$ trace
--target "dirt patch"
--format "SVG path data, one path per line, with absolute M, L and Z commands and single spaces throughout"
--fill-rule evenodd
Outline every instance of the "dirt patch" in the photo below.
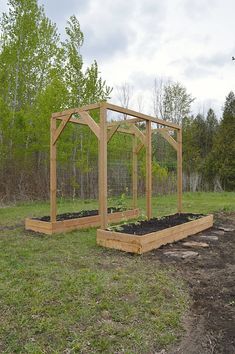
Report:
M 177 271 L 188 283 L 192 300 L 192 304 L 190 310 L 185 319 L 185 325 L 186 333 L 182 341 L 177 346 L 166 352 L 170 354 L 182 353 L 180 354 L 196 354 L 200 353 L 205 354 L 235 354 L 235 231 L 218 233 L 218 227 L 223 226 L 233 230 L 235 226 L 235 213 L 229 215 L 221 214 L 216 216 L 216 222 L 214 227 L 199 234 L 189 237 L 188 240 L 199 241 L 202 235 L 218 235 L 218 240 L 212 238 L 207 240 L 209 244 L 209 248 L 197 248 L 198 256 L 195 258 L 188 258 L 184 259 L 171 257 L 167 256 L 163 251 L 171 250 L 178 251 L 185 249 L 183 245 L 184 240 L 171 245 L 167 245 L 146 255 L 146 257 L 150 257 L 152 261 L 157 260 L 165 264 L 174 265 Z
M 96 210 L 83 210 L 78 212 L 68 213 L 58 214 L 56 218 L 57 221 L 60 221 L 73 219 L 85 217 L 94 216 L 98 215 L 99 212 L 98 209 L 94 209 Z M 124 211 L 123 208 L 113 207 L 111 207 L 107 209 L 108 213 L 111 213 Z M 33 218 L 33 219 L 42 221 L 47 222 L 51 221 L 50 220 L 50 216 L 45 216 L 41 217 Z
M 177 214 L 166 216 L 159 218 L 153 218 L 149 220 L 138 221 L 138 222 L 133 223 L 125 224 L 120 227 L 120 226 L 117 228 L 113 227 L 112 230 L 115 230 L 119 232 L 124 233 L 132 234 L 141 236 L 152 232 L 158 231 L 178 225 L 194 220 L 198 219 L 206 215 L 199 214 L 185 213 L 180 213 L 182 214 L 177 213 Z

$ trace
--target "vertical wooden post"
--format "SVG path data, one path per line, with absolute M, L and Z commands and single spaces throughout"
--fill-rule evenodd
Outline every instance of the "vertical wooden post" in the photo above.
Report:
M 100 108 L 100 129 L 99 152 L 99 213 L 101 220 L 101 229 L 106 229 L 107 227 L 107 128 L 106 117 L 107 113 L 106 108 L 104 103 L 101 103 Z
M 178 213 L 181 213 L 182 211 L 182 129 L 178 129 L 177 132 L 177 140 L 178 144 L 177 155 L 177 189 L 178 209 Z
M 57 210 L 56 199 L 57 184 L 56 157 L 56 144 L 57 143 L 53 144 L 54 135 L 56 130 L 56 119 L 51 117 L 50 136 L 50 221 L 55 223 L 56 219 Z
M 136 209 L 137 207 L 137 172 L 138 174 L 137 167 L 137 154 L 136 150 L 137 146 L 137 139 L 136 135 L 133 135 L 133 139 L 132 156 L 132 185 L 133 203 L 133 209 Z
M 151 129 L 151 121 L 146 121 L 146 209 L 147 217 L 149 220 L 152 216 L 152 200 L 151 202 L 152 196 L 152 145 L 151 143 L 152 139 L 151 134 L 152 136 Z

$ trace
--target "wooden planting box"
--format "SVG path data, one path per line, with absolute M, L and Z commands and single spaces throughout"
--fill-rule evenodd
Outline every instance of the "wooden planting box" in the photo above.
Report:
M 162 230 L 144 234 L 142 235 L 137 235 L 115 231 L 97 229 L 97 244 L 106 247 L 120 250 L 133 253 L 141 254 L 151 250 L 159 248 L 163 245 L 177 241 L 207 229 L 213 226 L 213 215 L 207 215 L 199 218 L 195 220 L 186 222 L 182 224 L 167 228 Z
M 70 231 L 78 229 L 83 229 L 91 227 L 96 227 L 100 226 L 101 219 L 100 215 L 90 216 L 82 217 L 60 221 L 51 222 L 49 221 L 44 221 L 34 218 L 27 218 L 25 221 L 25 229 L 33 231 L 51 235 L 57 233 L 61 233 Z M 122 221 L 129 219 L 136 219 L 139 215 L 139 210 L 137 207 L 136 209 L 110 213 L 108 213 L 108 220 L 110 223 L 114 223 Z

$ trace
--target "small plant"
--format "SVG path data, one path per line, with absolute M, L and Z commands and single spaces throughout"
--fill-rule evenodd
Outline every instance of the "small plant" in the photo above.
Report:
M 127 209 L 127 205 L 126 194 L 124 193 L 122 193 L 120 198 L 117 201 L 117 207 L 122 211 L 126 210 Z

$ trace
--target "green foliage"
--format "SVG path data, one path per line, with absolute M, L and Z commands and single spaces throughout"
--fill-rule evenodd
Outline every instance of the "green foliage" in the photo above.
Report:
M 10 188 L 18 188 L 17 172 L 26 189 L 26 183 L 38 184 L 37 178 L 47 180 L 49 152 L 49 120 L 51 113 L 93 102 L 104 100 L 108 98 L 112 90 L 100 76 L 98 65 L 95 60 L 88 68 L 83 68 L 83 61 L 80 53 L 84 38 L 79 22 L 75 16 L 71 16 L 66 27 L 66 40 L 61 42 L 55 25 L 46 17 L 43 7 L 38 5 L 37 0 L 8 0 L 9 9 L 7 13 L 3 13 L 0 22 L 1 39 L 0 44 L 0 154 L 1 164 L 0 173 L 2 177 L 3 187 L 1 193 L 16 193 Z M 97 147 L 96 139 L 91 139 L 91 133 L 84 132 L 76 127 L 69 126 L 63 134 L 58 151 L 58 160 L 67 165 L 69 156 L 77 167 L 72 162 L 71 171 L 72 179 L 76 180 L 76 167 L 86 173 L 93 152 Z M 89 147 L 90 152 L 86 154 L 81 154 L 81 149 L 85 150 Z M 83 141 L 78 148 L 78 140 Z M 6 170 L 10 176 L 6 180 Z M 66 149 L 69 155 L 65 157 Z
M 183 118 L 187 116 L 189 114 L 190 110 L 191 103 L 195 100 L 189 93 L 188 95 L 186 88 L 183 86 L 178 82 L 174 83 L 175 82 L 165 85 L 164 89 L 163 98 L 163 112 L 164 119 L 169 120 L 176 123 L 181 123 Z
M 226 190 L 234 190 L 235 186 L 235 138 L 234 140 L 235 132 L 235 96 L 233 92 L 230 92 L 226 99 L 223 114 L 222 120 L 218 129 L 218 133 L 216 135 L 212 155 L 216 168 L 221 178 L 223 186 Z

